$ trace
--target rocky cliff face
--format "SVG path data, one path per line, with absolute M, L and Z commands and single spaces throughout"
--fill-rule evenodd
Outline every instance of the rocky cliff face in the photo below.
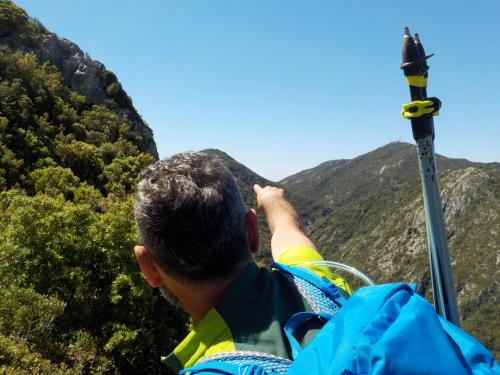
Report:
M 88 104 L 106 104 L 112 106 L 119 115 L 125 115 L 129 121 L 132 130 L 143 138 L 143 151 L 150 153 L 157 159 L 158 155 L 151 128 L 146 123 L 137 112 L 133 105 L 131 100 L 126 93 L 114 73 L 106 69 L 105 65 L 98 61 L 92 59 L 75 44 L 68 40 L 48 31 L 39 21 L 30 18 L 20 9 L 18 15 L 0 15 L 0 43 L 7 46 L 14 51 L 31 52 L 36 55 L 40 63 L 47 62 L 53 65 L 61 72 L 64 82 L 68 87 L 84 96 Z

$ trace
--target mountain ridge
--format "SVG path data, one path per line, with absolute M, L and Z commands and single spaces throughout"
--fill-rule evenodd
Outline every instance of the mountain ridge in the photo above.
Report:
M 431 288 L 421 184 L 415 145 L 397 142 L 386 145 L 352 159 L 328 161 L 285 178 L 275 183 L 266 179 L 266 183 L 283 187 L 291 201 L 302 215 L 306 230 L 325 258 L 349 264 L 367 273 L 378 282 L 404 281 L 417 283 L 419 292 L 431 300 Z M 480 163 L 437 155 L 441 192 L 461 319 L 465 328 L 479 338 L 498 355 L 500 351 L 497 326 L 500 307 L 500 262 L 500 163 Z M 262 178 L 226 154 L 211 150 L 224 161 L 230 157 L 230 168 L 243 191 L 248 190 L 248 184 Z M 265 252 L 269 246 L 269 233 L 261 244 Z M 307 204 L 301 204 L 300 198 L 307 197 Z M 271 260 L 265 257 L 260 259 L 268 264 Z M 266 223 L 261 219 L 264 233 Z M 245 178 L 239 178 L 243 170 Z M 250 207 L 255 207 L 250 199 Z

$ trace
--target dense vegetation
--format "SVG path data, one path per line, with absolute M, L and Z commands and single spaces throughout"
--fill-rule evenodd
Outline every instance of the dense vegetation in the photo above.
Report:
M 142 139 L 132 131 L 127 118 L 118 114 L 115 101 L 109 100 L 103 105 L 86 105 L 85 98 L 63 85 L 59 71 L 47 63 L 39 64 L 34 54 L 11 51 L 3 45 L 0 49 L 0 284 L 0 368 L 2 373 L 148 373 L 158 373 L 165 370 L 159 361 L 161 355 L 165 355 L 186 331 L 186 318 L 181 312 L 171 307 L 145 284 L 140 275 L 131 249 L 137 242 L 131 209 L 133 192 L 139 170 L 153 161 L 153 157 L 141 151 Z M 25 13 L 10 2 L 1 1 L 0 6 L 0 22 L 3 29 L 10 27 L 22 32 L 38 26 L 29 21 Z

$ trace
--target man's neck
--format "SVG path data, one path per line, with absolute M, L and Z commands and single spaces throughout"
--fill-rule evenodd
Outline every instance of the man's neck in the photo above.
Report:
M 186 312 L 190 315 L 193 322 L 195 324 L 199 323 L 205 316 L 218 302 L 226 289 L 234 280 L 231 280 L 230 282 L 210 288 L 205 288 L 202 290 L 189 292 L 183 299 L 181 296 L 180 300 Z
M 214 285 L 187 285 L 167 277 L 165 284 L 168 289 L 177 296 L 184 309 L 191 317 L 194 324 L 199 323 L 205 316 L 218 302 L 227 288 L 245 271 L 246 267 L 234 276 L 228 279 Z

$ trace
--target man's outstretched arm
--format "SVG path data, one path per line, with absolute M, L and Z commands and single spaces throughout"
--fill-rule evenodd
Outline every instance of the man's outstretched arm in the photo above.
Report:
M 291 246 L 301 245 L 317 250 L 314 244 L 305 234 L 298 214 L 296 210 L 287 200 L 284 195 L 284 190 L 279 188 L 268 186 L 263 188 L 256 184 L 254 188 L 257 198 L 258 209 L 264 212 L 272 235 L 271 244 L 272 254 L 274 261 L 277 261 L 282 252 Z

